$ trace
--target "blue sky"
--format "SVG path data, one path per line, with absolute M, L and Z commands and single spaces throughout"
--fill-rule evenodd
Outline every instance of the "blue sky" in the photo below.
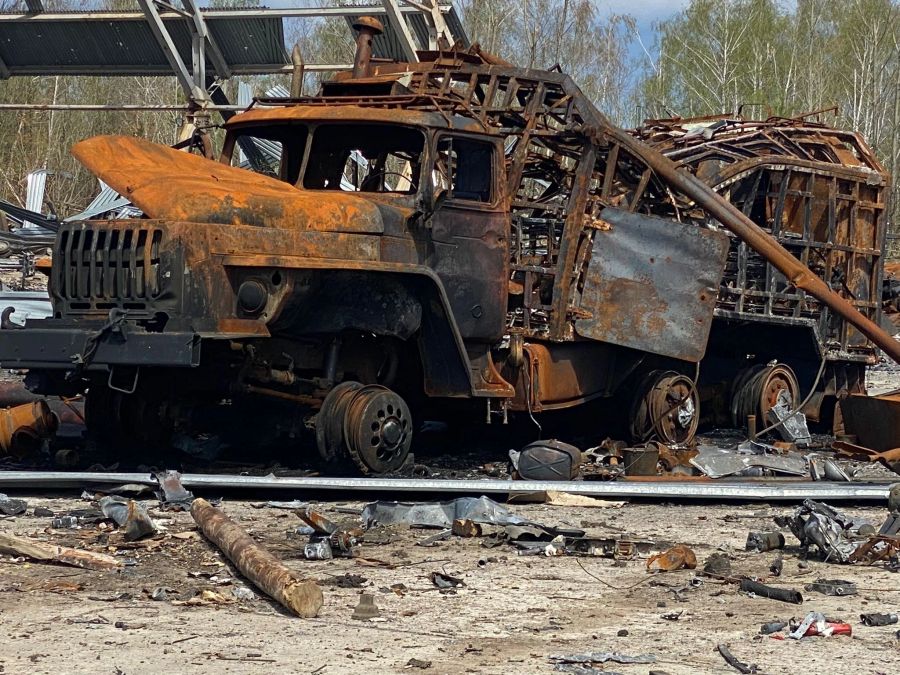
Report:
M 654 39 L 652 26 L 656 22 L 668 18 L 688 5 L 691 0 L 597 0 L 601 10 L 611 14 L 628 14 L 635 18 L 642 41 L 648 50 L 652 50 Z M 639 45 L 635 43 L 631 48 L 631 55 L 635 58 L 641 58 L 643 53 Z

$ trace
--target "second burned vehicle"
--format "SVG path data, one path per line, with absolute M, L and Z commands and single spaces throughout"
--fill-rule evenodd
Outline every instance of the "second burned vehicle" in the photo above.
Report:
M 754 197 L 742 213 L 691 174 L 604 119 L 565 74 L 512 68 L 476 51 L 423 54 L 422 62 L 373 65 L 366 56 L 372 28 L 363 29 L 354 73 L 324 84 L 319 96 L 294 100 L 264 100 L 229 120 L 219 161 L 130 138 L 98 136 L 72 149 L 81 163 L 143 211 L 143 219 L 66 223 L 57 235 L 50 281 L 55 316 L 0 334 L 0 360 L 4 367 L 30 368 L 32 387 L 46 393 L 86 392 L 88 425 L 98 439 L 119 448 L 166 444 L 178 436 L 225 430 L 256 439 L 267 432 L 314 436 L 320 457 L 331 466 L 354 466 L 363 473 L 390 473 L 407 459 L 417 421 L 444 418 L 530 423 L 529 418 L 610 399 L 633 439 L 689 443 L 699 424 L 701 399 L 697 382 L 718 302 L 719 320 L 742 322 L 756 299 L 754 285 L 721 284 L 748 258 L 724 225 L 768 259 L 781 279 L 763 289 L 774 304 L 786 295 L 816 296 L 820 305 L 801 301 L 792 318 L 841 328 L 809 334 L 852 363 L 872 358 L 872 346 L 845 328 L 851 323 L 889 350 L 891 341 L 872 324 L 878 312 L 870 294 L 878 289 L 886 177 L 877 165 L 854 167 L 872 192 L 852 192 L 835 185 L 835 210 L 852 194 L 871 241 L 851 256 L 869 255 L 868 282 L 859 281 L 858 266 L 845 270 L 845 284 L 834 283 L 834 263 L 817 277 L 758 228 L 799 189 L 802 209 L 818 213 L 802 196 L 819 188 L 787 188 L 774 200 Z M 719 371 L 732 378 L 769 354 L 716 351 Z M 729 309 L 736 293 L 747 299 L 738 310 Z M 824 304 L 835 310 L 821 320 Z

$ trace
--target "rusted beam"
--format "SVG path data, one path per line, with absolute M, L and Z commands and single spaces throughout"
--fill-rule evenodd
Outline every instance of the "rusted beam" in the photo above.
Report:
M 256 542 L 242 529 L 232 521 L 221 511 L 202 498 L 198 498 L 191 504 L 191 514 L 206 537 L 222 551 L 241 573 L 262 591 L 300 617 L 309 618 L 316 616 L 323 604 L 323 593 L 315 581 L 302 579 L 293 571 L 287 568 L 268 551 Z
M 684 193 L 778 269 L 796 287 L 807 292 L 830 308 L 870 339 L 896 362 L 900 364 L 900 343 L 875 323 L 861 313 L 848 301 L 830 289 L 826 283 L 798 260 L 771 236 L 733 205 L 690 173 L 680 170 L 672 160 L 637 140 L 621 129 L 611 126 L 604 132 L 642 159 L 671 187 Z

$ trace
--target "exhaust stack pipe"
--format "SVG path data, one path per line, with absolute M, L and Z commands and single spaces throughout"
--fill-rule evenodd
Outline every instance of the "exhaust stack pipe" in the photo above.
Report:
M 295 43 L 291 54 L 292 70 L 292 74 L 290 92 L 291 99 L 298 99 L 302 97 L 303 93 L 304 63 L 299 43 Z
M 352 75 L 353 78 L 363 78 L 372 76 L 371 60 L 372 56 L 372 46 L 374 37 L 383 33 L 384 29 L 380 21 L 372 17 L 364 16 L 352 25 L 358 32 Z

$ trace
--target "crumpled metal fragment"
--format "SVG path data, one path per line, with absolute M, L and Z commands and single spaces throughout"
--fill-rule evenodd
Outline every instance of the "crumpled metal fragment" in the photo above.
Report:
M 98 503 L 104 516 L 113 520 L 119 526 L 124 528 L 125 540 L 131 541 L 155 534 L 159 531 L 144 507 L 135 501 L 116 496 L 105 496 Z
M 181 473 L 175 470 L 168 470 L 155 473 L 154 477 L 159 484 L 161 489 L 155 493 L 160 502 L 163 510 L 180 511 L 189 511 L 191 503 L 194 498 L 193 493 L 185 489 L 181 483 Z
M 364 527 L 369 528 L 376 524 L 383 525 L 402 523 L 417 526 L 441 528 L 451 528 L 454 520 L 467 519 L 477 523 L 499 525 L 516 525 L 531 524 L 527 520 L 515 515 L 501 505 L 486 497 L 465 497 L 443 502 L 415 503 L 380 501 L 368 504 L 361 513 Z
M 851 540 L 852 530 L 858 529 L 860 523 L 827 505 L 806 499 L 793 516 L 777 516 L 773 519 L 780 527 L 788 526 L 804 548 L 816 545 L 823 560 L 833 562 L 846 563 L 859 546 L 859 542 Z

